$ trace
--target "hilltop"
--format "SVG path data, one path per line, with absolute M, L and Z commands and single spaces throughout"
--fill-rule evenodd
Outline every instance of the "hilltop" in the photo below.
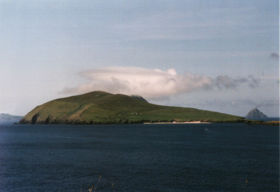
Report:
M 157 105 L 149 103 L 143 98 L 139 96 L 129 96 L 121 94 L 113 94 L 101 91 L 95 91 L 86 94 L 68 97 L 54 100 L 38 106 L 28 113 L 21 121 L 21 123 L 67 123 L 90 124 L 101 124 L 134 123 L 159 122 L 174 122 L 172 121 L 180 122 L 193 121 L 216 122 L 240 122 L 244 121 L 244 118 L 227 114 L 191 108 L 176 107 Z

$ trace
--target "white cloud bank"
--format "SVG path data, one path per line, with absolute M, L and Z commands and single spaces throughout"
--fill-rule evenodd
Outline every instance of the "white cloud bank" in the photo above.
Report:
M 259 80 L 258 80 L 251 76 L 247 78 L 239 78 L 235 79 L 225 75 L 218 76 L 215 78 L 188 73 L 184 74 L 178 74 L 175 69 L 162 70 L 158 69 L 151 69 L 136 67 L 109 67 L 105 68 L 97 69 L 86 71 L 81 73 L 81 76 L 87 79 L 87 82 L 76 87 L 64 89 L 63 93 L 68 94 L 79 94 L 97 90 L 101 90 L 113 93 L 120 93 L 130 95 L 140 95 L 146 98 L 150 98 L 151 99 L 167 97 L 174 95 L 190 92 L 203 89 L 205 90 L 214 89 L 233 89 L 243 84 L 253 88 L 259 85 Z

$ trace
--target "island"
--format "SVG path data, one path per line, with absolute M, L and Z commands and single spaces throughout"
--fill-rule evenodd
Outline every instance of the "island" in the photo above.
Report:
M 246 122 L 245 118 L 237 116 L 216 112 L 191 108 L 178 107 L 157 105 L 150 103 L 141 96 L 131 96 L 120 94 L 113 94 L 101 91 L 92 92 L 80 95 L 57 99 L 38 106 L 24 116 L 20 123 L 41 124 L 116 124 L 139 123 L 174 123 L 205 122 Z
M 279 118 L 270 118 L 262 112 L 257 108 L 255 108 L 248 112 L 248 114 L 244 117 L 248 120 L 247 123 L 249 124 L 253 124 L 266 125 L 279 126 L 280 124 Z
M 249 120 L 255 120 L 264 121 L 268 120 L 268 117 L 262 112 L 257 108 L 255 108 L 250 111 L 248 113 L 245 118 Z
M 22 116 L 11 115 L 9 114 L 4 113 L 0 113 L 0 125 L 14 124 L 15 123 L 19 122 L 22 118 Z

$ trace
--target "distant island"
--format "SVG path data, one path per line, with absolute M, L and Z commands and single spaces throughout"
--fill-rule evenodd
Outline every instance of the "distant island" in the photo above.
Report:
M 137 123 L 148 123 L 171 122 L 175 123 L 202 122 L 244 122 L 246 118 L 222 113 L 203 110 L 192 108 L 175 107 L 158 105 L 149 103 L 142 96 L 129 96 L 121 94 L 113 94 L 101 91 L 95 91 L 86 94 L 57 99 L 38 106 L 28 113 L 19 123 L 44 124 L 103 124 L 114 124 Z
M 246 114 L 246 119 L 251 120 L 258 120 L 263 121 L 268 120 L 268 119 L 267 115 L 266 115 L 257 108 L 255 108 L 248 112 L 247 116 Z
M 257 108 L 253 108 L 255 109 L 250 110 L 245 117 L 248 121 L 246 122 L 249 124 L 253 124 L 268 125 L 279 126 L 280 124 L 279 118 L 270 118 L 262 112 Z
M 17 116 L 4 113 L 0 113 L 0 125 L 7 124 L 11 124 L 18 123 L 22 118 L 21 116 Z

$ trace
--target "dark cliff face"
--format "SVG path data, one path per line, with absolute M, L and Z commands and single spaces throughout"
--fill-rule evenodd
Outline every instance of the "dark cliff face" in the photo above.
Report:
M 148 101 L 142 97 L 137 95 L 132 95 L 131 97 L 135 99 L 141 101 L 149 103 L 148 102 Z
M 246 119 L 253 120 L 265 120 L 269 118 L 266 116 L 266 115 L 256 108 L 255 108 L 249 112 L 246 116 Z

